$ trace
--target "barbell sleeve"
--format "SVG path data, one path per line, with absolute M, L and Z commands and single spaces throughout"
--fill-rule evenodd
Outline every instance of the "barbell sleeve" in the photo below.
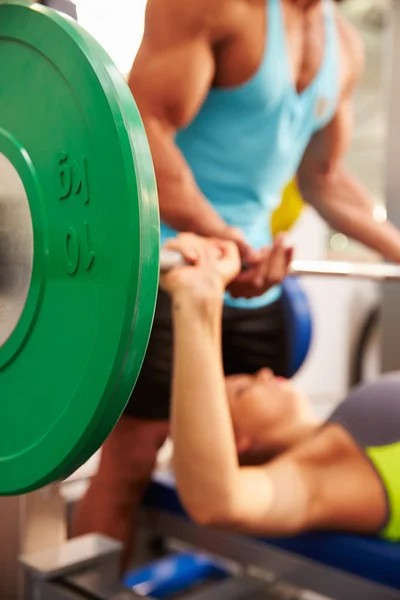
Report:
M 314 276 L 347 277 L 361 279 L 368 279 L 378 281 L 400 280 L 400 266 L 395 264 L 379 263 L 356 263 L 341 261 L 295 260 L 291 263 L 290 274 L 298 276 Z M 160 271 L 164 273 L 175 267 L 184 265 L 185 261 L 182 255 L 177 251 L 162 249 L 160 256 Z

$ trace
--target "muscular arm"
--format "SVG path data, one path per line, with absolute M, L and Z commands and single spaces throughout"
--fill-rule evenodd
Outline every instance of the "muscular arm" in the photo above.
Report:
M 306 488 L 301 474 L 291 461 L 277 461 L 270 467 L 239 467 L 233 429 L 225 388 L 221 351 L 221 329 L 222 299 L 218 296 L 206 298 L 194 298 L 192 292 L 186 291 L 173 297 L 174 341 L 174 365 L 172 401 L 172 432 L 174 443 L 174 465 L 178 488 L 185 507 L 195 520 L 204 525 L 225 527 L 251 533 L 278 535 L 294 533 L 303 529 L 307 520 L 308 501 Z
M 353 70 L 345 87 L 337 113 L 331 123 L 324 129 L 316 134 L 309 144 L 298 172 L 298 183 L 304 200 L 315 208 L 318 212 L 333 228 L 366 245 L 391 260 L 400 261 L 400 232 L 389 222 L 377 222 L 374 217 L 372 198 L 366 187 L 343 166 L 342 159 L 351 138 L 353 129 L 352 108 L 352 96 L 362 68 L 362 48 L 351 32 L 349 55 Z
M 222 34 L 218 28 L 218 15 L 214 18 L 215 9 L 209 0 L 193 0 L 186 2 L 175 0 L 148 0 L 144 38 L 132 68 L 129 84 L 143 119 L 152 152 L 158 187 L 160 209 L 162 220 L 175 229 L 190 231 L 207 236 L 220 236 L 227 226 L 201 192 L 186 161 L 174 141 L 177 130 L 189 124 L 200 109 L 214 78 L 215 66 L 212 48 L 214 37 Z

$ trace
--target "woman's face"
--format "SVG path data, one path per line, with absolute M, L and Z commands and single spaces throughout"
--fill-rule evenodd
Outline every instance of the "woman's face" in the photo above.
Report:
M 304 416 L 309 409 L 307 399 L 286 378 L 276 377 L 270 369 L 262 369 L 254 375 L 234 375 L 226 378 L 226 386 L 239 453 L 243 451 L 251 451 L 252 447 L 261 445 L 264 439 L 266 445 L 279 444 L 278 437 L 283 430 L 287 431 L 288 427 L 295 426 Z

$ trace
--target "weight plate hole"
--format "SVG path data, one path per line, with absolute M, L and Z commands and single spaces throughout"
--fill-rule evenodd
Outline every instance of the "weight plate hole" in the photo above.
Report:
M 29 290 L 32 272 L 34 248 L 33 226 L 28 198 L 22 181 L 16 169 L 4 154 L 0 153 L 0 347 L 4 345 L 15 330 L 25 306 Z

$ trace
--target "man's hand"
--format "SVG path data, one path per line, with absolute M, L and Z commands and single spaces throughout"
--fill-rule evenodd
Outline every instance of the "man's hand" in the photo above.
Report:
M 252 248 L 248 243 L 241 229 L 236 227 L 227 226 L 221 235 L 216 236 L 222 239 L 229 240 L 235 242 L 238 248 L 241 259 L 243 264 L 250 265 L 254 265 L 258 264 L 262 261 L 262 257 L 261 253 Z
M 247 269 L 241 273 L 228 287 L 231 296 L 237 298 L 241 297 L 246 298 L 250 298 L 262 295 L 272 287 L 280 283 L 288 274 L 289 269 L 293 254 L 293 247 L 285 247 L 285 235 L 279 235 L 275 240 L 272 247 L 262 249 L 259 254 L 257 260 L 249 264 Z
M 165 243 L 165 249 L 177 251 L 181 253 L 188 265 L 175 267 L 162 276 L 160 281 L 161 287 L 171 295 L 178 293 L 185 290 L 194 295 L 204 297 L 219 295 L 221 299 L 226 286 L 239 274 L 241 264 L 238 248 L 234 242 L 202 237 L 189 233 L 183 233 Z

